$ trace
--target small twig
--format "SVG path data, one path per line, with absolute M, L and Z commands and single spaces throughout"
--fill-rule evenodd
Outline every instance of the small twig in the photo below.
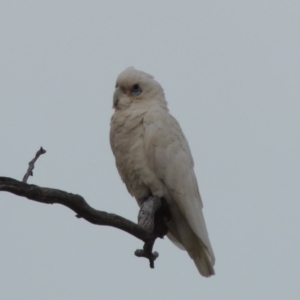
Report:
M 135 251 L 135 255 L 138 257 L 144 257 L 148 259 L 149 261 L 150 268 L 154 268 L 154 262 L 159 255 L 159 253 L 155 251 L 156 252 L 152 252 L 153 247 L 154 245 L 155 239 L 153 239 L 146 242 L 145 243 L 143 249 L 138 249 Z
M 27 181 L 29 177 L 29 176 L 33 176 L 33 171 L 35 162 L 36 162 L 40 155 L 44 154 L 45 152 L 46 154 L 46 150 L 45 150 L 41 147 L 36 153 L 35 157 L 29 162 L 29 166 L 27 171 L 23 178 L 22 182 L 28 183 L 27 182 Z

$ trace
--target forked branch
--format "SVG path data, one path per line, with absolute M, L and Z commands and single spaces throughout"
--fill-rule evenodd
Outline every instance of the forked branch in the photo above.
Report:
M 164 199 L 160 199 L 155 197 L 151 197 L 145 201 L 141 207 L 138 219 L 138 224 L 117 215 L 94 209 L 88 204 L 82 196 L 51 188 L 46 188 L 26 183 L 27 179 L 31 175 L 36 161 L 41 154 L 46 153 L 42 147 L 37 153 L 35 157 L 29 164 L 28 170 L 22 182 L 12 178 L 6 177 L 0 177 L 0 191 L 5 191 L 40 203 L 51 204 L 57 203 L 65 206 L 76 212 L 76 217 L 84 219 L 92 224 L 115 227 L 128 233 L 143 241 L 144 245 L 143 250 L 138 250 L 135 252 L 136 256 L 149 258 L 150 268 L 154 268 L 154 261 L 158 256 L 157 252 L 152 253 L 152 249 L 156 238 L 163 238 L 167 233 L 167 227 L 164 221 L 168 215 L 168 211 Z

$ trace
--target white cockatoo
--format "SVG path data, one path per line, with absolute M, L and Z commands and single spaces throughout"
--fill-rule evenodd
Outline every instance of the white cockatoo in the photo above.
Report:
M 130 194 L 135 197 L 139 205 L 148 197 L 155 196 L 166 199 L 170 212 L 170 220 L 166 223 L 168 227 L 168 236 L 178 247 L 187 251 L 202 275 L 208 277 L 214 274 L 215 257 L 210 243 L 202 210 L 203 206 L 194 170 L 194 163 L 188 143 L 177 121 L 169 112 L 162 87 L 152 76 L 129 66 L 117 78 L 115 91 L 113 97 L 113 107 L 115 111 L 111 119 L 110 140 L 112 150 L 115 157 L 117 169 Z

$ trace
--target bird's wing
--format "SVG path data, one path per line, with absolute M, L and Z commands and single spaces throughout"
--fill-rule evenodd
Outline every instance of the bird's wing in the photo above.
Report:
M 148 162 L 151 168 L 155 173 L 165 184 L 169 192 L 194 232 L 201 240 L 207 248 L 213 261 L 214 257 L 202 211 L 203 204 L 201 199 L 195 174 L 193 169 L 194 165 L 190 149 L 187 141 L 176 119 L 163 109 L 153 109 L 146 114 L 143 121 L 145 129 L 145 136 L 144 136 Z

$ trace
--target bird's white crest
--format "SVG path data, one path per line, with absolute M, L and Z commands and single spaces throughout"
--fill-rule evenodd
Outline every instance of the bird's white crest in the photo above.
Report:
M 200 273 L 204 276 L 208 277 L 214 274 L 215 257 L 210 243 L 202 210 L 203 206 L 194 170 L 194 164 L 188 143 L 177 121 L 169 112 L 162 87 L 150 74 L 129 67 L 120 74 L 117 79 L 113 103 L 115 111 L 111 119 L 110 141 L 112 150 L 115 156 L 118 171 L 130 194 L 134 196 L 139 204 L 142 200 L 151 195 L 165 198 L 171 211 L 171 218 L 167 225 L 169 230 L 168 237 L 179 247 L 186 250 L 195 263 Z

